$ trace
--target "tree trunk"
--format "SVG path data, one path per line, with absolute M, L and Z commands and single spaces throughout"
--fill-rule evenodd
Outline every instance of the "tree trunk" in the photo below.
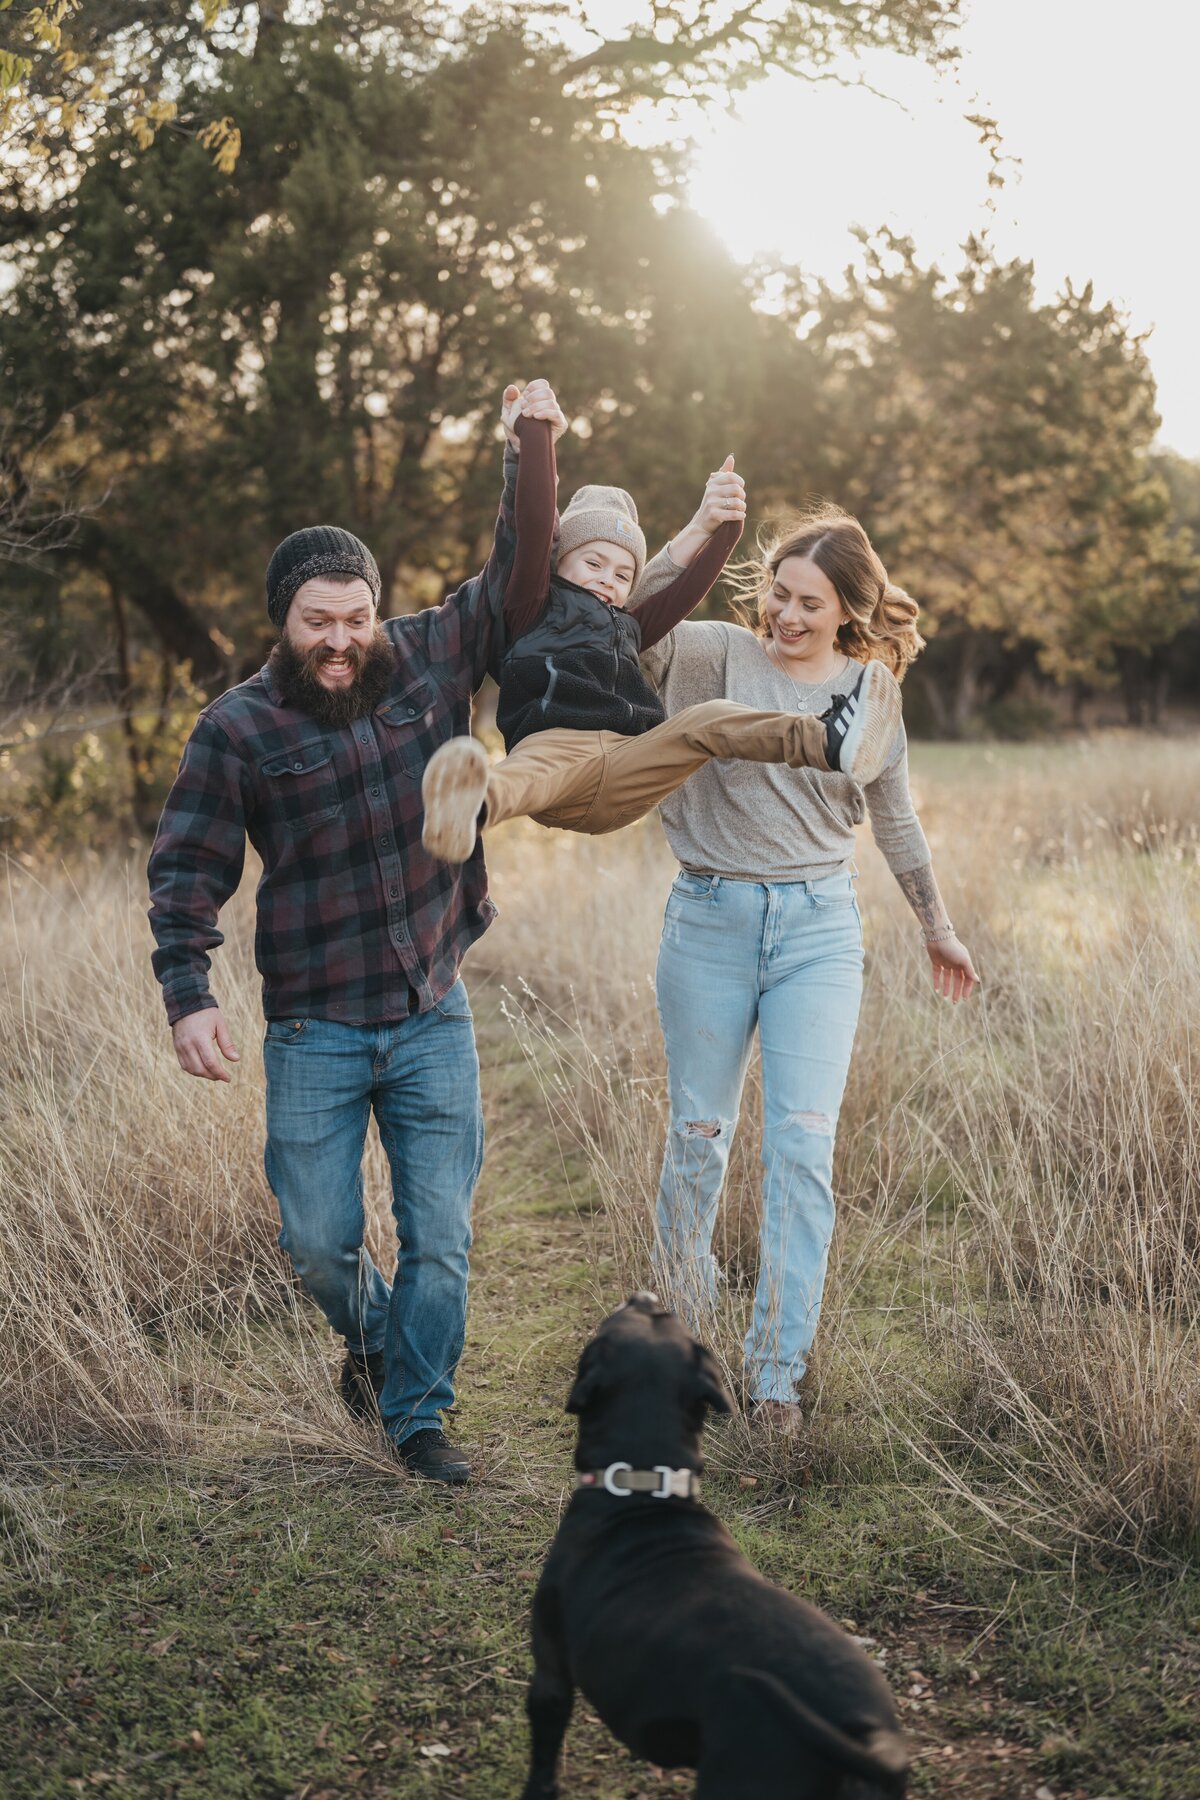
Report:
M 189 662 L 195 682 L 216 691 L 227 682 L 227 661 L 204 622 L 171 583 L 158 574 L 131 543 L 119 533 L 104 530 L 93 520 L 84 521 L 70 550 L 105 577 L 111 589 L 138 608 L 152 627 L 163 647 L 178 662 Z
M 1135 728 L 1145 724 L 1146 700 L 1146 672 L 1144 664 L 1130 656 L 1126 656 L 1121 667 L 1121 684 L 1125 706 L 1127 723 Z

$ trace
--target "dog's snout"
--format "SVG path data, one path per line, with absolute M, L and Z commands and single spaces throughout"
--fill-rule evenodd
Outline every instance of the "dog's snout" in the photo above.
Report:
M 643 1290 L 630 1295 L 626 1302 L 626 1306 L 634 1306 L 652 1310 L 659 1310 L 661 1306 L 659 1298 L 654 1292 Z

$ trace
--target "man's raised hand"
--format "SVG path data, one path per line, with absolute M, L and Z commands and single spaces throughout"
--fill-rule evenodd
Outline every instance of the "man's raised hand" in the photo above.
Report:
M 521 388 L 511 383 L 505 388 L 502 402 L 501 421 L 510 445 L 520 448 L 515 429 L 517 418 L 522 415 L 532 418 L 548 420 L 551 425 L 553 438 L 557 439 L 566 431 L 568 421 L 548 381 L 538 378 Z
M 232 1078 L 220 1059 L 235 1063 L 241 1059 L 219 1008 L 211 1007 L 188 1015 L 175 1022 L 172 1031 L 174 1046 L 180 1067 L 188 1074 L 214 1081 L 228 1081 Z

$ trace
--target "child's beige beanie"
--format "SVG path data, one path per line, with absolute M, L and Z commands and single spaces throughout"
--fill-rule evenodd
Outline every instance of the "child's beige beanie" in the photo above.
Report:
M 574 494 L 561 516 L 558 559 L 588 542 L 603 541 L 627 550 L 634 557 L 635 569 L 632 587 L 636 587 L 646 561 L 646 539 L 639 525 L 636 507 L 630 495 L 621 488 L 586 484 Z

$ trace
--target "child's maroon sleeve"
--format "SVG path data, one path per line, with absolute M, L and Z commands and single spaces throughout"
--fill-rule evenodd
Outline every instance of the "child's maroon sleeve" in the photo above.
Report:
M 641 629 L 641 650 L 646 650 L 658 643 L 704 599 L 720 575 L 741 534 L 741 523 L 729 521 L 718 528 L 692 562 L 676 579 L 631 611 Z
M 515 427 L 520 443 L 515 505 L 515 552 L 504 593 L 503 608 L 506 634 L 510 642 L 532 627 L 544 610 L 549 591 L 551 553 L 555 531 L 557 476 L 551 423 L 520 416 Z

